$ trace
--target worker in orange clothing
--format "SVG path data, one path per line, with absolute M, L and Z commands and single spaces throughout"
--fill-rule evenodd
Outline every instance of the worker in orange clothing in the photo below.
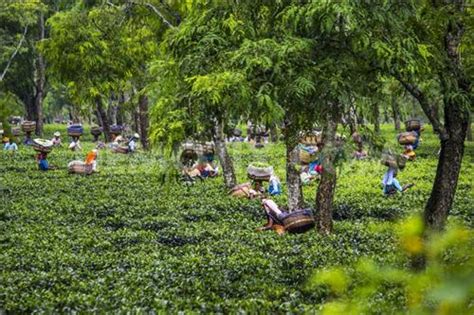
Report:
M 97 162 L 98 150 L 96 149 L 91 150 L 86 156 L 85 164 L 91 167 L 92 168 L 92 172 L 98 172 L 97 169 Z

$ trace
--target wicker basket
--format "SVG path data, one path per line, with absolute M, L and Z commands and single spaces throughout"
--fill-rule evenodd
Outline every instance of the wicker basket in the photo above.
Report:
M 413 132 L 402 132 L 404 133 L 400 133 L 397 138 L 400 145 L 410 145 L 415 143 L 417 138 L 416 134 Z
M 129 149 L 128 146 L 117 146 L 114 150 L 115 153 L 127 154 L 129 153 Z
M 405 121 L 406 129 L 408 131 L 420 130 L 421 126 L 421 121 L 418 119 L 412 119 L 410 120 Z
M 293 212 L 288 215 L 283 219 L 283 223 L 286 230 L 291 233 L 303 233 L 315 227 L 315 221 L 311 211 L 305 210 L 298 210 Z
M 405 156 L 400 154 L 400 155 L 397 156 L 397 164 L 400 169 L 404 169 L 406 165 L 408 158 Z
M 233 130 L 233 135 L 237 137 L 240 137 L 242 134 L 242 130 L 236 128 L 236 129 Z
M 48 153 L 52 151 L 53 147 L 53 145 L 52 141 L 43 139 L 34 139 L 32 145 L 34 150 L 38 152 Z
M 300 143 L 306 145 L 314 146 L 318 144 L 322 143 L 322 133 L 318 132 L 316 133 L 309 133 L 302 136 L 300 140 Z
M 67 128 L 67 132 L 69 136 L 74 137 L 78 137 L 82 135 L 83 133 L 83 126 L 80 124 L 75 124 L 73 125 L 72 125 Z
M 386 166 L 389 167 L 394 168 L 398 168 L 397 158 L 392 155 L 386 155 L 384 156 L 383 157 L 381 163 Z
M 90 129 L 92 130 L 90 131 L 93 136 L 97 136 L 96 137 L 101 135 L 102 131 L 102 129 L 98 126 L 94 126 Z
M 89 164 L 89 165 L 82 161 L 78 160 L 74 161 L 73 161 L 68 164 L 68 169 L 69 173 L 84 174 L 91 174 L 93 169 L 92 168 L 92 164 Z
M 21 128 L 23 132 L 33 132 L 36 128 L 36 122 L 34 121 L 25 121 L 21 124 Z
M 214 154 L 215 152 L 215 146 L 213 142 L 205 142 L 203 146 L 203 154 Z
M 249 178 L 253 180 L 265 181 L 269 181 L 273 173 L 273 167 L 271 166 L 261 167 L 250 164 L 247 169 L 247 173 Z
M 113 125 L 111 126 L 110 127 L 110 133 L 116 135 L 117 135 L 121 134 L 123 130 L 123 126 L 121 125 Z

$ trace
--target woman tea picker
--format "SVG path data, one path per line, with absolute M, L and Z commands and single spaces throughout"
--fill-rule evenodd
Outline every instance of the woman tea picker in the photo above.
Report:
M 382 180 L 383 192 L 385 196 L 390 196 L 395 194 L 398 192 L 402 193 L 406 191 L 406 190 L 414 185 L 413 183 L 407 184 L 402 187 L 399 182 L 397 178 L 398 168 L 394 165 L 390 165 L 386 173 L 384 175 Z

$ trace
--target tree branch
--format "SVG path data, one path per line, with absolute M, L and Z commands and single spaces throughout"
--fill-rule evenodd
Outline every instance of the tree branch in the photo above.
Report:
M 11 63 L 17 54 L 23 43 L 27 34 L 28 26 L 25 26 L 24 31 L 20 40 L 15 50 L 8 61 L 6 66 L 0 77 L 0 81 L 3 81 L 4 78 L 11 64 Z
M 437 111 L 434 105 L 430 104 L 424 93 L 415 85 L 406 81 L 398 74 L 394 74 L 395 77 L 414 98 L 418 101 L 424 112 L 432 124 L 434 132 L 438 133 L 441 140 L 448 140 L 449 136 L 444 126 L 439 119 L 437 115 Z

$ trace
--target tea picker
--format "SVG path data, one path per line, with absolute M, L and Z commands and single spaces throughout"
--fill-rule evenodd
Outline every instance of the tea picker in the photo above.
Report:
M 36 122 L 34 121 L 23 121 L 22 125 L 21 123 L 21 128 L 25 135 L 25 138 L 23 142 L 26 145 L 32 145 L 33 143 L 33 139 L 32 141 L 31 136 L 32 132 L 36 129 Z
M 78 151 L 82 149 L 80 142 L 80 137 L 83 133 L 83 128 L 81 124 L 72 124 L 67 128 L 67 132 L 68 134 L 72 139 L 72 140 L 69 146 L 69 149 L 73 151 Z
M 43 139 L 34 139 L 32 142 L 33 149 L 38 153 L 36 156 L 36 161 L 38 165 L 39 170 L 45 171 L 50 170 L 55 168 L 48 164 L 47 157 L 47 155 L 51 152 L 53 148 L 53 144 L 52 141 Z
M 60 147 L 62 144 L 60 136 L 61 136 L 60 132 L 58 131 L 57 131 L 52 135 L 55 136 L 51 140 L 53 144 L 53 146 L 58 147 Z
M 253 163 L 248 166 L 247 171 L 247 175 L 251 182 L 244 183 L 236 186 L 230 191 L 230 195 L 234 197 L 240 197 L 252 199 L 264 196 L 265 190 L 262 182 L 268 181 L 272 178 L 273 174 L 273 167 L 267 164 L 263 163 Z M 274 182 L 278 187 L 279 182 L 278 178 L 274 178 Z M 281 186 L 276 189 L 281 191 Z M 277 194 L 277 191 L 274 192 Z
M 4 146 L 4 151 L 9 151 L 13 154 L 14 152 L 18 151 L 18 147 L 16 143 L 15 143 L 13 138 L 9 138 L 7 137 L 3 139 L 6 140 Z
M 71 161 L 68 165 L 68 169 L 69 173 L 84 174 L 90 174 L 94 172 L 98 172 L 97 167 L 97 162 L 98 150 L 96 149 L 92 149 L 86 156 L 86 157 L 85 161 L 75 160 L 76 161 Z
M 262 201 L 262 207 L 264 208 L 267 218 L 267 222 L 264 226 L 257 229 L 257 231 L 274 230 L 281 235 L 287 231 L 291 233 L 303 233 L 315 227 L 315 221 L 311 211 L 306 209 L 297 210 L 292 212 L 286 212 L 281 210 L 273 200 L 264 198 Z
M 98 126 L 92 126 L 91 129 L 91 134 L 94 138 L 93 142 L 97 142 L 99 141 L 99 137 L 102 133 L 102 128 Z
M 413 183 L 407 184 L 402 187 L 397 179 L 398 169 L 402 170 L 406 164 L 406 157 L 402 155 L 395 157 L 392 155 L 387 155 L 383 158 L 382 163 L 389 168 L 385 173 L 382 179 L 382 183 L 383 193 L 386 196 L 392 196 L 399 192 L 401 193 L 406 191 L 406 190 L 414 185 Z

